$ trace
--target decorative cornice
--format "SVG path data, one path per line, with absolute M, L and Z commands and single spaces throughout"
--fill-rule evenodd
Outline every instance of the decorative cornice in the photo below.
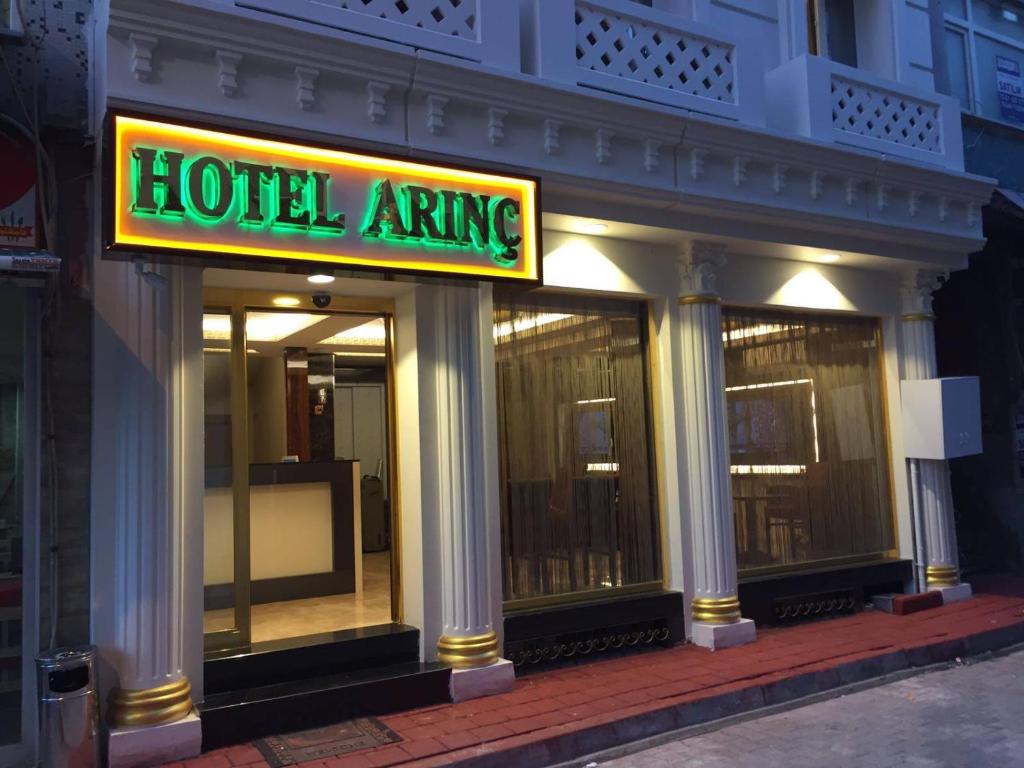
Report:
M 446 107 L 449 102 L 449 98 L 436 94 L 428 94 L 426 98 L 426 126 L 429 133 L 433 135 L 439 135 L 444 131 L 445 125 L 445 111 Z
M 375 81 L 369 81 L 366 86 L 367 94 L 367 104 L 368 116 L 371 122 L 376 123 L 383 123 L 387 116 L 387 95 L 390 90 L 391 86 L 386 83 Z
M 315 69 L 307 67 L 297 66 L 294 70 L 296 81 L 296 100 L 300 109 L 304 111 L 310 111 L 316 106 L 316 99 L 315 86 L 319 75 L 319 71 Z
M 563 124 L 561 121 L 549 118 L 546 118 L 543 124 L 544 129 L 543 136 L 544 150 L 546 154 L 550 156 L 558 153 L 560 149 L 560 130 Z
M 612 156 L 611 142 L 615 133 L 605 128 L 598 128 L 595 132 L 595 155 L 597 163 L 604 164 L 608 162 Z
M 654 139 L 647 139 L 644 143 L 644 168 L 646 172 L 651 173 L 657 170 L 660 165 L 660 152 L 661 142 Z
M 496 107 L 488 107 L 488 114 L 487 138 L 491 145 L 497 145 L 503 142 L 505 136 L 504 125 L 504 119 L 508 114 L 508 110 Z
M 242 59 L 242 55 L 231 51 L 217 50 L 215 56 L 219 68 L 218 77 L 218 85 L 224 97 L 232 97 L 236 95 L 239 89 L 238 80 L 238 68 Z
M 772 177 L 772 187 L 775 194 L 780 194 L 786 189 L 786 175 L 788 168 L 787 164 L 777 163 L 773 166 Z
M 158 38 L 152 35 L 134 32 L 128 34 L 131 48 L 131 71 L 138 82 L 145 83 L 151 80 L 154 72 L 153 67 L 153 52 L 158 42 Z

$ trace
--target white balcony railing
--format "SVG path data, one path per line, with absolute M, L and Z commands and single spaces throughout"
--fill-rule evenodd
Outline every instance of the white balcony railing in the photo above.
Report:
M 320 25 L 487 64 L 501 69 L 520 70 L 519 20 L 518 3 L 508 0 L 235 0 L 238 6 L 263 11 Z
M 963 170 L 963 154 L 959 104 L 956 99 L 889 80 L 812 55 L 803 55 L 768 73 L 766 80 L 769 127 L 831 142 L 849 145 L 957 170 Z
M 760 78 L 754 49 L 740 49 L 736 40 L 676 15 L 650 9 L 627 0 L 534 0 L 532 8 L 535 37 L 532 48 L 534 73 L 546 79 L 749 122 L 763 123 Z

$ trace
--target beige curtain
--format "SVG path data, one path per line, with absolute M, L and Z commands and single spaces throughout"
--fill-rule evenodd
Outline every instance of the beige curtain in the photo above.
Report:
M 895 548 L 881 376 L 878 321 L 873 319 L 732 309 L 725 309 L 723 319 L 732 480 L 740 570 L 792 566 L 848 559 L 874 559 Z
M 571 594 L 657 581 L 661 575 L 658 518 L 654 499 L 649 414 L 644 305 L 637 303 L 498 290 L 495 296 L 495 328 L 502 498 L 502 536 L 505 600 L 510 601 Z

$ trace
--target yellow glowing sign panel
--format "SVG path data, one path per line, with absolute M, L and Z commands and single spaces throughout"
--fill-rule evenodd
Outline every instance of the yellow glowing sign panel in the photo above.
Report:
M 350 267 L 538 282 L 540 278 L 537 197 L 537 179 L 494 174 L 292 143 L 116 114 L 112 123 L 112 215 L 108 219 L 108 244 L 111 249 L 143 253 L 171 251 L 248 264 L 254 261 L 311 262 Z

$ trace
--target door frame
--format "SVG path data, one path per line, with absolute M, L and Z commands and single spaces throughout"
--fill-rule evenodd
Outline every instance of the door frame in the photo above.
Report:
M 399 472 L 396 433 L 397 421 L 395 387 L 395 306 L 392 298 L 332 295 L 329 308 L 315 306 L 310 295 L 284 291 L 299 302 L 284 308 L 273 303 L 282 291 L 203 287 L 202 311 L 228 312 L 231 316 L 230 391 L 232 465 L 232 497 L 234 529 L 235 628 L 203 634 L 206 653 L 251 646 L 251 545 L 249 499 L 250 495 L 247 387 L 238 384 L 247 381 L 247 362 L 245 324 L 247 311 L 308 311 L 320 314 L 363 314 L 383 317 L 385 322 L 386 452 L 389 463 L 387 478 L 391 537 L 390 560 L 391 623 L 403 623 L 401 544 L 401 507 L 399 493 Z

